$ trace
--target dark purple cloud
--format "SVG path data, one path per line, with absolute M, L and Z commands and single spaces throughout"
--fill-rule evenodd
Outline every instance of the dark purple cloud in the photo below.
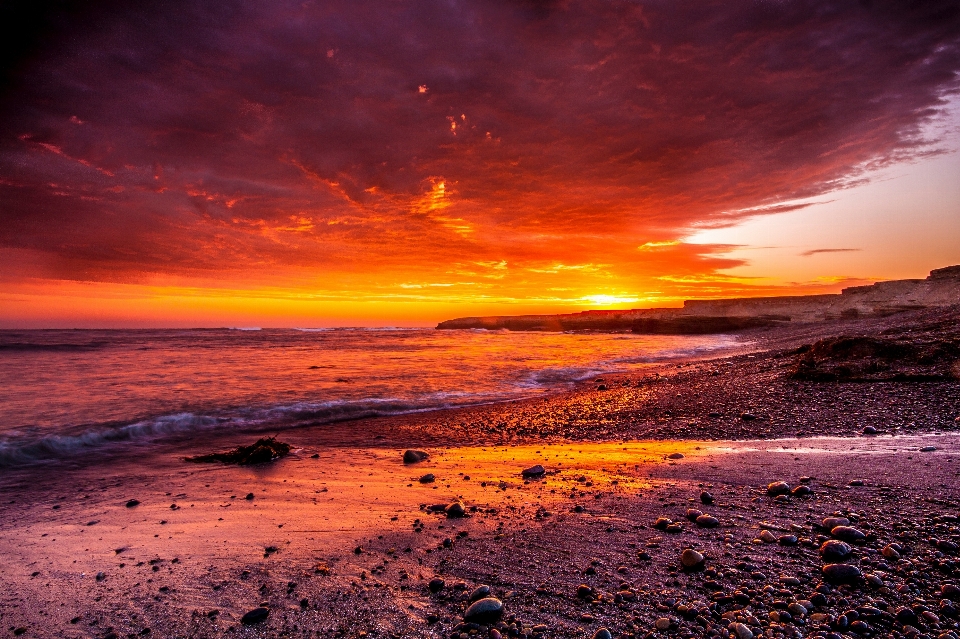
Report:
M 0 246 L 37 276 L 132 281 L 154 276 L 292 278 L 320 269 L 345 281 L 368 274 L 443 273 L 459 261 L 602 263 L 625 278 L 669 270 L 699 272 L 735 264 L 694 250 L 665 251 L 658 257 L 635 249 L 644 242 L 676 238 L 692 227 L 730 224 L 748 216 L 786 211 L 782 203 L 858 184 L 868 168 L 935 151 L 921 133 L 957 89 L 960 66 L 960 6 L 954 1 L 903 2 L 533 1 L 508 0 L 376 2 L 354 0 L 322 2 L 196 2 L 84 5 L 64 4 L 28 15 L 28 44 L 10 56 L 0 110 Z

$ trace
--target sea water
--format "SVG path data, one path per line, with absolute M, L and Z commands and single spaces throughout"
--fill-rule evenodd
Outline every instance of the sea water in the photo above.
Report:
M 87 330 L 0 331 L 0 467 L 71 455 L 81 451 L 133 441 L 150 442 L 168 436 L 217 429 L 276 431 L 295 426 L 511 400 L 568 388 L 577 381 L 612 372 L 631 372 L 661 361 L 692 358 L 740 344 L 733 336 L 662 336 L 601 333 L 580 334 L 467 330 L 341 328 L 337 329 Z

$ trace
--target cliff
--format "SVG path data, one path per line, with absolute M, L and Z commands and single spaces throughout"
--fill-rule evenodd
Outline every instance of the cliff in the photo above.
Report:
M 437 329 L 474 329 L 532 331 L 617 331 L 658 334 L 696 334 L 725 332 L 781 324 L 787 322 L 815 322 L 834 319 L 887 315 L 908 310 L 960 304 L 960 265 L 933 270 L 926 279 L 895 280 L 844 289 L 839 294 L 684 301 L 683 308 L 673 309 L 595 310 L 569 314 L 469 317 L 444 321 L 437 325 Z

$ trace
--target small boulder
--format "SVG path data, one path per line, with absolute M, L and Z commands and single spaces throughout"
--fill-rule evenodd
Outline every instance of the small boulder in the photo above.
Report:
M 420 462 L 427 459 L 430 455 L 424 451 L 408 449 L 403 454 L 403 462 L 406 464 L 411 464 Z
M 265 607 L 259 607 L 251 610 L 244 614 L 240 622 L 245 625 L 251 625 L 259 623 L 266 620 L 269 615 L 269 609 Z
M 685 570 L 695 570 L 703 567 L 705 557 L 702 554 L 692 549 L 687 548 L 681 553 L 680 560 L 682 565 Z
M 543 466 L 538 464 L 526 469 L 522 470 L 521 475 L 525 478 L 535 478 L 542 477 L 546 472 Z
M 467 608 L 464 614 L 464 621 L 468 623 L 488 624 L 495 623 L 500 620 L 503 615 L 504 609 L 503 603 L 499 599 L 492 597 L 486 597 L 475 602 Z
M 488 585 L 480 585 L 472 591 L 469 597 L 469 601 L 473 602 L 490 596 L 491 590 Z
M 843 561 L 849 557 L 852 552 L 852 548 L 846 543 L 836 539 L 824 541 L 819 550 L 822 560 L 828 563 L 835 563 Z
M 829 564 L 822 567 L 822 573 L 825 580 L 832 584 L 853 584 L 862 581 L 862 572 L 858 567 L 850 564 Z
M 784 481 L 771 482 L 767 487 L 767 492 L 768 496 L 775 497 L 784 494 L 788 494 L 791 489 L 790 485 Z
M 850 526 L 844 526 L 842 525 L 834 527 L 831 531 L 832 536 L 843 541 L 853 543 L 860 543 L 866 541 L 866 535 L 858 529 Z

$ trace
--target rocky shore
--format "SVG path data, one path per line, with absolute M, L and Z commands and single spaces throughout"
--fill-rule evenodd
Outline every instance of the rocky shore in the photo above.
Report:
M 280 459 L 253 465 L 194 464 L 183 458 L 251 443 L 250 436 L 175 442 L 143 456 L 124 453 L 52 466 L 6 470 L 0 481 L 5 500 L 0 511 L 0 625 L 10 636 L 114 639 L 120 637 L 607 637 L 752 639 L 763 637 L 958 639 L 960 623 L 960 381 L 953 377 L 960 308 L 919 311 L 880 319 L 746 332 L 744 352 L 726 358 L 656 366 L 641 376 L 609 375 L 553 397 L 469 409 L 303 428 L 280 436 L 292 449 Z M 890 348 L 835 348 L 836 340 L 867 338 Z M 807 375 L 811 366 L 835 377 Z M 844 366 L 854 379 L 835 375 Z

